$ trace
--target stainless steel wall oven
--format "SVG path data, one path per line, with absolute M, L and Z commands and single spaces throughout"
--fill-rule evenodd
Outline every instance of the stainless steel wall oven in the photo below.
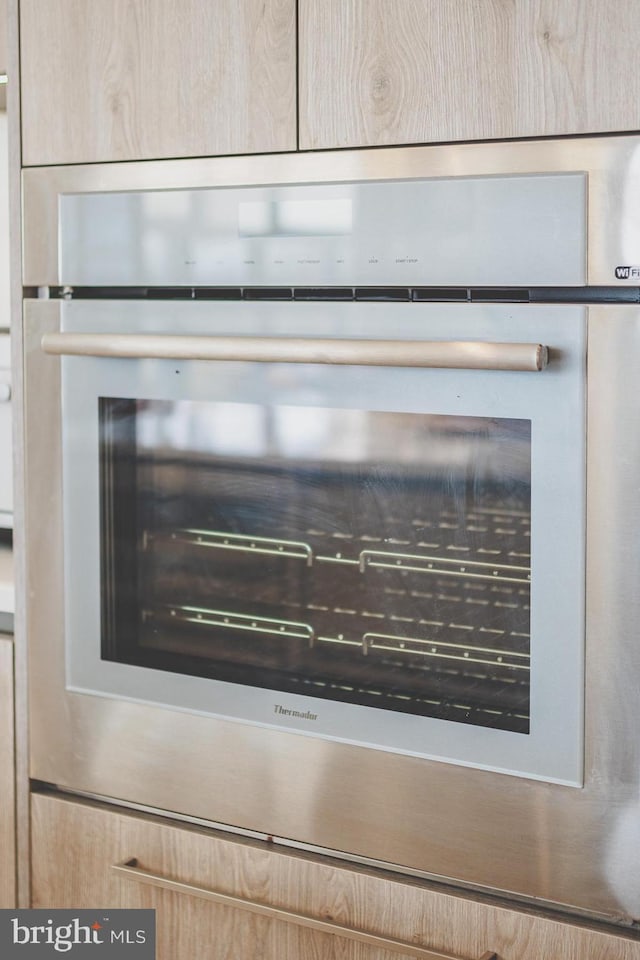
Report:
M 26 235 L 40 238 L 25 254 L 26 337 L 32 777 L 63 787 L 437 877 L 629 921 L 640 919 L 639 836 L 632 824 L 640 777 L 636 740 L 640 659 L 633 636 L 639 566 L 634 372 L 640 346 L 640 141 L 618 138 L 33 170 L 24 173 Z

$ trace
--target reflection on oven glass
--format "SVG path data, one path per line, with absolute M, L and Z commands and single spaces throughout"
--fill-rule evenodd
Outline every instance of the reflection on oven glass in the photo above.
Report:
M 523 733 L 529 732 L 531 423 L 526 420 L 373 412 L 349 409 L 101 398 L 102 657 L 109 660 Z

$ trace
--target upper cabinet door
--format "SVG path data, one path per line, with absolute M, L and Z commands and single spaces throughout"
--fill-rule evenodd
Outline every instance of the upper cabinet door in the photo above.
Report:
M 74 0 L 20 0 L 21 42 L 23 164 L 33 165 L 282 151 L 296 149 L 296 0 Z
M 300 0 L 300 148 L 305 149 L 542 136 L 633 130 L 640 128 L 640 71 L 637 64 L 640 35 L 640 4 L 635 0 L 493 0 L 404 0 L 392 3 L 387 0 Z

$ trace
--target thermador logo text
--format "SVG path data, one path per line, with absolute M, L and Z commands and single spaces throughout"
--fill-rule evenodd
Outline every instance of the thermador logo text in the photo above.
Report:
M 309 711 L 303 712 L 285 708 L 277 703 L 274 707 L 274 711 L 276 714 L 309 720 L 317 720 L 319 716 Z
M 155 911 L 144 909 L 89 910 L 85 909 L 0 910 L 0 959 L 5 960 L 42 960 L 69 953 L 71 960 L 104 960 L 155 960 Z

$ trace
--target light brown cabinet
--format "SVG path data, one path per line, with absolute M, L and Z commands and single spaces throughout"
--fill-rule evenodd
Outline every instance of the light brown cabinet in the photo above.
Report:
M 14 710 L 13 687 L 13 644 L 11 638 L 5 635 L 0 635 L 0 908 L 11 908 L 15 906 L 15 786 L 14 760 Z
M 640 72 L 636 66 L 640 33 L 640 6 L 633 0 L 612 4 L 605 0 L 457 0 L 405 0 L 398 4 L 381 0 L 300 0 L 300 148 L 305 149 L 544 136 L 635 130 L 640 127 Z
M 282 151 L 296 148 L 296 101 L 295 0 L 216 0 L 215 4 L 194 0 L 109 0 L 20 0 L 22 144 L 24 165 L 32 165 Z
M 503 960 L 640 960 L 640 943 L 625 933 L 596 929 L 470 897 L 437 886 L 229 835 L 45 793 L 32 795 L 32 906 L 82 908 L 152 907 L 157 910 L 158 960 L 230 960 L 282 960 L 286 958 L 358 960 L 390 960 L 395 956 L 426 956 L 429 949 L 451 956 L 476 960 L 492 950 Z M 366 935 L 391 938 L 411 944 L 406 953 L 304 926 L 299 917 L 339 924 Z M 206 898 L 212 890 L 249 902 L 233 906 Z M 272 906 L 288 914 L 277 917 L 255 914 L 252 906 Z M 113 869 L 135 858 L 129 873 Z
M 289 151 L 311 149 L 630 131 L 640 128 L 640 73 L 637 69 L 640 9 L 635 0 L 524 0 L 450 3 L 446 0 L 300 0 L 296 35 L 296 0 L 220 0 L 214 4 L 193 0 L 112 0 L 20 0 L 21 72 L 23 163 L 31 165 Z

